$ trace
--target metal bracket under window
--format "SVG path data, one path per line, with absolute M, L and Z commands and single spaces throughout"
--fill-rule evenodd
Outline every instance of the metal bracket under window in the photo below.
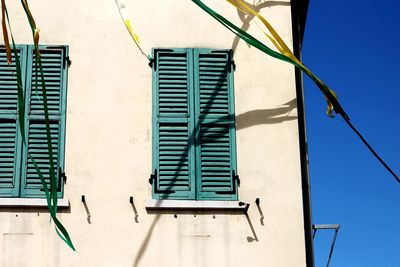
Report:
M 245 214 L 247 214 L 248 210 L 250 206 L 250 205 L 251 204 L 247 203 L 241 201 L 237 204 L 239 204 L 239 206 L 245 206 Z

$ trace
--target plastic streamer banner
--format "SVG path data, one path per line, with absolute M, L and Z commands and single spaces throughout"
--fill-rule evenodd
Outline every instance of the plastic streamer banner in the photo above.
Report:
M 35 46 L 35 66 L 40 75 L 43 98 L 44 113 L 45 117 L 46 133 L 48 150 L 50 165 L 49 169 L 50 173 L 50 190 L 49 190 L 44 177 L 37 163 L 28 150 L 28 156 L 34 165 L 39 177 L 46 196 L 47 204 L 50 215 L 54 222 L 56 231 L 59 236 L 71 249 L 75 251 L 72 241 L 66 229 L 57 218 L 57 185 L 52 148 L 48 109 L 47 100 L 47 95 L 42 64 L 39 51 L 39 31 L 33 18 L 26 0 L 21 0 L 22 4 L 30 25 Z M 27 145 L 25 133 L 25 105 L 23 84 L 22 77 L 22 72 L 19 57 L 14 39 L 8 14 L 5 2 L 5 0 L 1 0 L 3 37 L 4 37 L 7 55 L 8 64 L 11 64 L 12 57 L 10 44 L 8 39 L 7 24 L 9 29 L 13 47 L 12 50 L 16 63 L 18 106 L 19 126 L 23 143 L 23 144 L 27 149 Z M 5 17 L 8 20 L 6 25 Z
M 141 47 L 140 44 L 138 35 L 134 32 L 133 28 L 132 28 L 130 20 L 126 14 L 126 5 L 124 0 L 115 0 L 115 2 L 116 4 L 122 19 L 128 31 L 137 47 L 140 51 L 143 56 L 145 56 L 151 63 L 151 59 L 150 55 L 146 55 L 146 54 Z
M 270 33 L 270 35 L 264 32 L 274 45 L 278 49 L 279 53 L 273 50 L 251 35 L 244 31 L 222 16 L 206 5 L 200 0 L 191 0 L 207 13 L 235 34 L 246 42 L 270 56 L 294 65 L 307 74 L 314 82 L 324 95 L 328 103 L 327 114 L 331 117 L 333 117 L 333 111 L 341 115 L 346 119 L 349 119 L 348 115 L 346 114 L 338 101 L 336 94 L 321 80 L 315 75 L 299 60 L 295 56 L 267 20 L 243 1 L 241 0 L 226 0 L 245 14 L 256 16 L 266 27 Z

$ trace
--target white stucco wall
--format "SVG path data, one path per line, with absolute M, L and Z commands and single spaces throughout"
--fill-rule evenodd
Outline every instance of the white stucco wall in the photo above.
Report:
M 148 214 L 144 205 L 151 197 L 151 185 L 147 182 L 151 169 L 151 71 L 146 60 L 135 47 L 123 23 L 113 0 L 30 0 L 30 6 L 41 32 L 41 44 L 69 44 L 72 65 L 69 70 L 66 145 L 66 170 L 68 181 L 65 187 L 65 196 L 71 203 L 71 210 L 59 213 L 59 218 L 69 231 L 78 252 L 73 252 L 59 239 L 49 221 L 49 214 L 43 209 L 0 208 L 0 266 L 230 266 L 251 266 L 290 267 L 305 266 L 304 237 L 294 67 L 269 57 L 240 40 L 235 49 L 234 59 L 236 64 L 235 79 L 238 167 L 241 180 L 239 191 L 240 200 L 251 204 L 247 219 L 245 215 L 211 212 L 194 212 L 163 214 Z M 145 50 L 150 51 L 152 47 L 183 47 L 232 48 L 236 37 L 189 0 L 147 1 L 129 0 L 128 10 Z M 266 15 L 288 43 L 292 44 L 290 5 L 289 0 L 284 4 L 263 8 L 262 13 Z M 17 42 L 22 44 L 31 43 L 29 26 L 19 1 L 8 1 L 13 32 Z M 241 26 L 237 12 L 225 1 L 204 1 Z M 91 215 L 91 224 L 88 223 L 85 209 L 81 202 L 81 195 L 85 195 Z M 129 203 L 129 196 L 134 196 L 138 217 L 135 223 L 133 208 Z M 251 24 L 249 32 L 265 40 L 256 25 Z M 254 202 L 257 197 L 261 199 L 260 207 L 265 217 L 261 225 L 260 214 Z

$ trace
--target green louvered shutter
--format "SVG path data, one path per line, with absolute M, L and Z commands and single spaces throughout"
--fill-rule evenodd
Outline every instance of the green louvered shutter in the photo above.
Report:
M 219 50 L 199 49 L 195 50 L 194 61 L 195 85 L 196 119 L 196 133 L 197 137 L 196 142 L 196 157 L 197 199 L 206 200 L 210 199 L 221 200 L 237 200 L 236 159 L 234 102 L 233 79 L 233 69 L 231 57 L 231 51 L 225 50 Z
M 17 88 L 16 65 L 14 55 L 12 53 L 12 64 L 8 66 L 7 61 L 6 52 L 4 46 L 0 46 L 0 51 L 0 197 L 19 197 L 20 173 L 20 159 L 21 141 L 17 118 Z M 17 51 L 20 58 L 23 80 L 25 79 L 24 71 L 26 67 L 24 63 L 26 58 L 26 48 L 18 45 Z
M 42 46 L 40 50 L 44 76 L 46 87 L 51 137 L 52 151 L 55 173 L 57 178 L 58 196 L 62 198 L 63 184 L 59 177 L 59 172 L 64 166 L 65 123 L 67 68 L 65 60 L 67 53 L 67 47 L 50 47 Z M 50 169 L 50 160 L 44 115 L 44 108 L 42 103 L 43 97 L 40 73 L 35 64 L 33 47 L 29 47 L 29 53 L 27 77 L 28 77 L 26 85 L 27 89 L 27 122 L 26 126 L 27 132 L 28 149 L 35 160 L 49 185 Z M 26 197 L 44 197 L 44 194 L 39 176 L 33 163 L 27 154 L 25 149 L 23 156 L 23 167 L 21 196 Z
M 192 67 L 192 50 L 188 49 L 154 49 L 153 54 L 155 59 L 153 71 L 153 172 L 153 197 L 157 199 L 189 199 L 195 197 L 194 174 L 193 117 L 193 96 Z

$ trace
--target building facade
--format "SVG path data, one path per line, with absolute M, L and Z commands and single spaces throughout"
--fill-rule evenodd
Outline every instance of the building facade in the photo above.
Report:
M 16 94 L 11 89 L 16 83 L 13 67 L 7 66 L 3 47 L 1 51 L 0 104 L 0 139 L 3 145 L 0 176 L 0 266 L 283 266 L 312 266 L 311 226 L 301 76 L 292 66 L 267 56 L 239 39 L 190 1 L 177 0 L 141 2 L 129 1 L 126 9 L 144 49 L 153 59 L 151 65 L 134 45 L 121 19 L 114 1 L 58 1 L 31 1 L 30 7 L 41 33 L 42 57 L 47 87 L 52 139 L 57 171 L 66 173 L 66 178 L 59 175 L 59 219 L 69 231 L 77 251 L 70 250 L 56 234 L 51 224 L 38 177 L 29 159 L 19 131 Z M 9 1 L 8 10 L 21 61 L 25 94 L 26 115 L 24 119 L 29 150 L 44 171 L 48 163 L 41 91 L 35 89 L 36 70 L 32 52 L 30 27 L 20 4 Z M 256 5 L 262 14 L 269 18 L 284 40 L 299 54 L 307 6 L 306 1 L 265 1 Z M 204 1 L 261 41 L 266 39 L 249 17 L 239 13 L 225 1 Z

